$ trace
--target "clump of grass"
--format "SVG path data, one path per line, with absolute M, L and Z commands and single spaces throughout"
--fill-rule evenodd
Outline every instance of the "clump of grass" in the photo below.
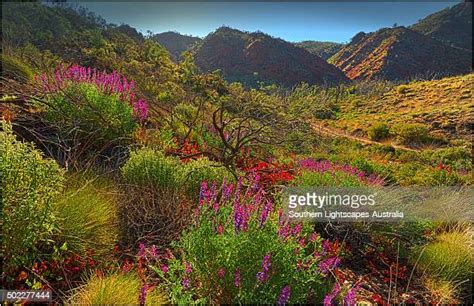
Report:
M 430 293 L 433 300 L 438 302 L 440 305 L 453 304 L 457 304 L 460 302 L 456 298 L 457 292 L 456 288 L 451 282 L 434 278 L 428 277 L 423 280 L 423 283 Z
M 69 303 L 73 305 L 138 305 L 140 301 L 140 291 L 143 289 L 141 283 L 137 276 L 131 273 L 125 274 L 115 273 L 107 276 L 99 276 L 95 275 L 90 278 L 85 285 L 77 290 L 69 300 Z M 167 303 L 167 298 L 162 293 L 155 290 L 149 289 L 146 296 L 145 303 L 147 305 L 162 305 Z
M 11 78 L 19 81 L 25 83 L 34 79 L 34 73 L 31 68 L 18 58 L 14 57 L 4 54 L 0 56 L 2 67 L 2 76 L 6 78 Z
M 61 240 L 67 243 L 68 250 L 83 254 L 87 251 L 92 251 L 94 255 L 101 258 L 112 251 L 117 241 L 118 234 L 116 200 L 116 193 L 111 183 L 104 180 L 87 180 L 82 177 L 72 176 L 69 181 L 69 186 L 60 201 L 57 202 L 55 207 L 60 223 L 60 236 Z
M 468 281 L 472 278 L 472 267 L 474 266 L 473 243 L 471 234 L 465 230 L 457 230 L 455 231 L 442 233 L 432 242 L 428 244 L 418 252 L 419 256 L 417 265 L 420 270 L 435 278 L 456 284 Z

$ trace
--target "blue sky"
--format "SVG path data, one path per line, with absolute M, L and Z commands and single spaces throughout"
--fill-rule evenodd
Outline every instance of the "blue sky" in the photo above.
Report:
M 258 30 L 289 41 L 316 40 L 325 41 L 346 42 L 357 33 L 361 31 L 370 32 L 383 27 L 391 27 L 394 23 L 407 26 L 432 13 L 453 5 L 458 1 L 450 2 L 296 2 L 79 2 L 78 4 L 104 17 L 108 22 L 117 24 L 126 23 L 144 33 L 148 30 L 157 33 L 171 30 L 190 35 L 203 37 L 220 26 L 225 25 L 242 30 L 251 31 Z

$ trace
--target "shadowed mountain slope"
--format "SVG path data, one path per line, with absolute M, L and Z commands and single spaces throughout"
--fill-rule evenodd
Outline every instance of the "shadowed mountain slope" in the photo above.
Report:
M 350 79 L 373 79 L 404 80 L 419 76 L 440 76 L 462 74 L 470 71 L 472 60 L 470 51 L 450 47 L 429 37 L 404 27 L 386 28 L 368 34 L 361 32 L 354 37 L 351 42 L 330 58 L 329 62 L 343 70 Z
M 194 51 L 196 58 L 196 64 L 204 71 L 211 71 L 220 69 L 228 81 L 239 81 L 249 86 L 255 86 L 260 81 L 279 83 L 285 86 L 290 87 L 302 82 L 313 84 L 335 83 L 348 80 L 340 70 L 319 57 L 290 43 L 259 32 L 253 33 L 248 33 L 226 27 L 222 27 L 208 35 Z

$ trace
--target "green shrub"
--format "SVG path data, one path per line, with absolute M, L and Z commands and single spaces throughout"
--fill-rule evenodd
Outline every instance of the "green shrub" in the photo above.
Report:
M 421 154 L 423 159 L 424 160 L 429 163 L 433 166 L 437 166 L 441 164 L 445 166 L 451 167 L 455 170 L 462 170 L 460 169 L 468 170 L 472 170 L 472 164 L 471 149 L 463 147 L 450 147 L 446 148 L 442 148 L 434 151 L 430 150 L 423 151 Z
M 452 186 L 461 185 L 465 183 L 462 177 L 455 172 L 437 168 L 431 169 L 433 168 L 426 168 L 417 172 L 414 180 L 418 180 L 422 185 L 435 186 Z
M 38 249 L 40 244 L 45 245 L 57 227 L 57 220 L 52 209 L 52 204 L 55 198 L 61 191 L 63 184 L 63 172 L 53 160 L 45 159 L 40 152 L 31 144 L 19 141 L 14 136 L 11 126 L 3 122 L 3 131 L 0 131 L 0 187 L 2 240 L 1 253 L 4 260 L 4 271 L 8 273 L 20 267 L 31 266 L 32 262 L 38 257 Z
M 95 275 L 90 278 L 85 285 L 81 287 L 73 294 L 69 300 L 69 303 L 73 305 L 138 305 L 142 286 L 140 281 L 137 276 L 131 273 L 125 274 L 119 273 L 115 273 L 105 276 L 99 276 Z M 145 305 L 163 305 L 167 303 L 167 298 L 161 293 L 150 288 L 147 292 L 145 301 Z
M 278 209 L 272 209 L 271 200 L 265 196 L 259 186 L 252 181 L 247 188 L 225 186 L 216 189 L 203 187 L 203 196 L 198 215 L 192 225 L 173 246 L 176 251 L 175 256 L 170 256 L 150 265 L 159 277 L 162 288 L 168 290 L 173 304 L 190 304 L 194 303 L 213 304 L 264 304 L 277 302 L 284 288 L 288 286 L 292 292 L 284 302 L 293 303 L 321 303 L 330 283 L 329 270 L 336 268 L 338 251 L 330 252 L 324 246 L 332 246 L 331 242 L 322 243 L 322 239 L 314 232 L 310 224 L 292 224 L 278 220 Z M 313 256 L 313 252 L 318 252 L 321 256 Z
M 22 82 L 27 82 L 33 80 L 34 74 L 30 67 L 17 58 L 4 54 L 1 55 L 2 72 L 2 76 L 6 78 L 10 78 L 15 79 Z
M 102 150 L 107 147 L 114 145 L 126 143 L 132 136 L 137 126 L 137 124 L 133 116 L 133 111 L 131 106 L 124 102 L 115 94 L 110 95 L 101 91 L 94 84 L 80 83 L 72 83 L 59 92 L 49 94 L 48 99 L 48 106 L 45 110 L 45 117 L 50 123 L 59 128 L 63 139 L 69 139 L 73 134 L 77 142 L 86 143 L 90 143 L 96 150 Z
M 383 140 L 389 136 L 389 128 L 386 124 L 382 123 L 377 123 L 369 127 L 369 128 L 367 132 L 369 139 L 377 141 Z
M 173 189 L 179 187 L 179 173 L 180 165 L 179 160 L 171 157 L 166 157 L 162 152 L 148 148 L 143 148 L 131 153 L 129 158 L 121 170 L 123 176 L 126 182 L 133 185 L 151 188 L 156 190 L 163 189 Z
M 295 186 L 302 187 L 329 186 L 353 187 L 362 186 L 363 184 L 357 176 L 346 173 L 342 171 L 336 171 L 330 172 L 324 172 L 302 171 L 300 175 L 295 178 L 294 182 Z
M 412 258 L 418 261 L 418 268 L 432 276 L 444 280 L 457 283 L 468 281 L 472 278 L 472 267 L 474 266 L 473 243 L 472 236 L 468 232 L 456 231 L 443 233 L 438 236 L 435 241 L 429 243 L 417 252 L 417 258 Z
M 77 254 L 85 254 L 91 250 L 95 258 L 100 260 L 104 260 L 106 255 L 110 255 L 116 245 L 118 233 L 117 222 L 116 193 L 110 183 L 96 180 L 85 181 L 84 179 L 80 179 L 72 178 L 69 187 L 55 206 L 60 226 L 60 239 L 67 244 L 67 250 L 71 251 Z
M 181 184 L 185 189 L 187 194 L 192 198 L 197 198 L 199 195 L 200 187 L 202 182 L 205 181 L 211 184 L 215 181 L 218 187 L 225 178 L 227 182 L 235 180 L 234 179 L 231 173 L 219 163 L 211 161 L 204 157 L 194 160 L 192 160 L 185 164 L 181 173 Z
M 424 143 L 430 140 L 428 127 L 423 124 L 413 123 L 410 124 L 400 124 L 394 127 L 394 132 L 397 138 L 398 142 L 406 145 L 415 144 L 419 144 Z

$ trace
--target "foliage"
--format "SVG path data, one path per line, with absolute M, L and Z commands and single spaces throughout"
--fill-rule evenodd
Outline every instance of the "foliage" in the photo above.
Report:
M 110 96 L 100 92 L 94 85 L 83 84 L 77 85 L 69 85 L 63 92 L 50 95 L 48 101 L 49 106 L 46 110 L 45 117 L 48 122 L 58 127 L 65 142 L 72 136 L 74 142 L 92 143 L 94 149 L 101 151 L 114 144 L 126 142 L 131 136 L 136 127 L 136 123 L 133 119 L 132 114 L 132 109 L 121 101 L 115 96 Z
M 1 253 L 4 260 L 4 271 L 11 272 L 20 267 L 32 265 L 32 263 L 39 255 L 40 244 L 44 245 L 49 243 L 52 235 L 57 228 L 57 219 L 54 213 L 52 205 L 55 198 L 60 192 L 63 185 L 63 172 L 53 160 L 45 159 L 39 151 L 31 144 L 17 140 L 12 131 L 12 126 L 2 122 L 3 129 L 0 133 L 0 184 L 2 243 Z
M 294 44 L 305 49 L 309 52 L 318 56 L 326 60 L 338 51 L 345 45 L 338 43 L 331 42 L 311 41 L 304 41 Z
M 185 189 L 187 194 L 192 198 L 197 198 L 199 194 L 200 187 L 202 182 L 207 182 L 210 184 L 215 181 L 219 186 L 224 180 L 228 182 L 235 180 L 231 173 L 220 164 L 203 157 L 198 159 L 187 162 L 184 166 L 182 171 L 180 180 L 182 185 Z
M 386 124 L 382 123 L 377 123 L 373 125 L 367 130 L 367 132 L 369 139 L 373 140 L 378 141 L 382 140 L 388 137 L 390 132 L 389 128 Z
M 2 77 L 8 78 L 15 79 L 21 82 L 27 82 L 33 80 L 34 74 L 31 68 L 26 64 L 17 58 L 10 56 L 6 54 L 1 54 L 2 73 Z
M 441 148 L 437 150 L 426 150 L 422 152 L 421 157 L 428 162 L 433 166 L 443 165 L 445 168 L 450 167 L 454 170 L 472 170 L 472 161 L 470 148 L 460 147 L 450 147 L 446 148 Z
M 380 185 L 384 185 L 384 179 L 374 174 L 367 174 L 360 170 L 349 165 L 343 165 L 343 166 L 332 163 L 326 160 L 319 161 L 309 158 L 298 161 L 298 164 L 302 172 L 294 182 L 296 186 L 306 187 L 317 186 L 337 186 L 350 187 L 361 186 L 365 184 Z
M 129 304 L 139 304 L 142 300 L 144 305 L 163 305 L 167 303 L 167 297 L 155 289 L 142 286 L 139 278 L 134 273 L 123 273 L 117 272 L 106 275 L 94 275 L 89 278 L 84 286 L 79 288 L 70 298 L 69 302 L 72 304 L 89 305 L 106 305 Z M 144 296 L 143 292 L 146 292 L 144 300 L 139 299 Z
M 472 280 L 472 267 L 474 263 L 473 250 L 473 243 L 471 234 L 468 232 L 454 231 L 439 234 L 433 242 L 429 243 L 414 254 L 419 254 L 419 258 L 414 258 L 418 263 L 418 268 L 422 271 L 426 271 L 431 275 L 440 279 L 456 283 L 454 284 Z
M 179 187 L 179 160 L 172 157 L 167 157 L 160 151 L 149 148 L 143 148 L 138 150 L 131 152 L 130 157 L 122 168 L 121 171 L 126 182 L 133 185 L 151 188 L 156 190 L 163 189 L 173 189 Z
M 427 125 L 413 123 L 411 124 L 399 124 L 393 127 L 393 131 L 397 138 L 397 141 L 403 144 L 409 145 L 412 144 L 418 144 L 427 142 L 429 139 L 429 131 Z
M 105 261 L 108 255 L 111 255 L 118 239 L 116 196 L 115 192 L 111 183 L 95 178 L 79 178 L 72 176 L 69 180 L 68 187 L 60 199 L 55 205 L 55 211 L 57 211 L 60 231 L 59 240 L 65 242 L 68 250 L 77 254 L 86 254 L 86 252 L 91 252 L 94 258 Z
M 236 185 L 223 183 L 221 188 L 203 183 L 201 191 L 201 203 L 196 222 L 174 246 L 177 251 L 174 255 L 169 254 L 160 259 L 153 269 L 159 277 L 169 288 L 172 303 L 206 302 L 211 303 L 266 303 L 273 301 L 283 303 L 293 303 L 309 301 L 321 302 L 323 296 L 327 291 L 328 273 L 337 267 L 339 260 L 339 250 L 328 241 L 323 242 L 318 235 L 302 224 L 291 224 L 281 218 L 271 199 L 259 185 L 255 179 L 244 189 L 240 180 Z

